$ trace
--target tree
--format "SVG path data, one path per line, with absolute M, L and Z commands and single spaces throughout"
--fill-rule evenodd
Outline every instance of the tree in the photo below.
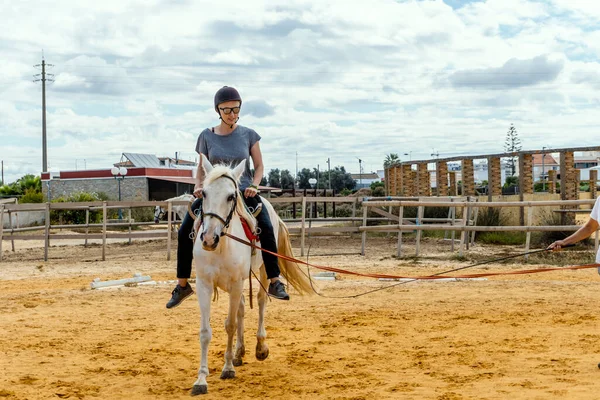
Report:
M 313 177 L 312 174 L 311 170 L 307 168 L 303 168 L 298 174 L 298 187 L 301 189 L 310 189 L 311 187 L 311 183 L 310 185 L 309 179 Z
M 31 174 L 27 174 L 20 178 L 14 182 L 0 187 L 0 195 L 11 196 L 18 196 L 23 195 L 29 190 L 35 192 L 42 192 L 41 182 L 41 178 L 39 176 L 35 176 Z
M 391 153 L 387 155 L 386 156 L 384 162 L 384 168 L 387 169 L 393 166 L 399 165 L 400 161 L 399 157 L 397 153 Z
M 522 148 L 521 144 L 521 140 L 519 139 L 517 131 L 513 124 L 511 124 L 506 137 L 504 148 L 505 152 L 510 153 L 520 151 Z M 516 157 L 510 157 L 509 162 L 511 169 L 511 176 L 514 176 L 516 172 Z
M 272 187 L 281 188 L 281 179 L 280 170 L 278 169 L 271 169 L 268 175 L 268 185 Z
M 331 188 L 339 192 L 344 189 L 353 190 L 356 186 L 356 181 L 352 178 L 351 174 L 347 172 L 343 166 L 337 166 L 331 170 Z
M 294 179 L 289 170 L 285 169 L 287 170 L 282 170 L 280 175 L 281 181 L 281 188 L 284 189 L 293 189 L 294 187 Z

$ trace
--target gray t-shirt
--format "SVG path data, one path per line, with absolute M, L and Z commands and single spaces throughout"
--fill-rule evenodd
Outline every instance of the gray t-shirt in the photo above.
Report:
M 252 129 L 239 125 L 228 135 L 218 135 L 208 128 L 202 131 L 198 138 L 196 148 L 197 153 L 205 155 L 213 165 L 221 163 L 236 165 L 243 160 L 246 160 L 246 166 L 245 171 L 240 180 L 240 189 L 243 190 L 252 184 L 253 179 L 250 169 L 250 148 L 261 139 L 260 135 Z

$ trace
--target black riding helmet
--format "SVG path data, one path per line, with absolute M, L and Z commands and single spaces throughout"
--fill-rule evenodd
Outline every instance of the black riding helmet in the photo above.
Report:
M 224 86 L 215 93 L 214 101 L 215 111 L 219 114 L 218 105 L 228 101 L 239 101 L 241 107 L 242 101 L 241 96 L 237 90 L 232 87 Z

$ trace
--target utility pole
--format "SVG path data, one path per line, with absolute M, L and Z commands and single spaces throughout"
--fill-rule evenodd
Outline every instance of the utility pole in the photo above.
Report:
M 4 172 L 3 159 L 1 162 L 1 180 L 3 186 L 4 184 Z
M 41 74 L 35 74 L 34 77 L 42 76 L 40 79 L 35 79 L 34 82 L 42 81 L 42 172 L 48 172 L 47 163 L 47 145 L 46 122 L 46 81 L 53 82 L 53 79 L 49 78 L 46 78 L 46 75 L 53 76 L 53 74 L 46 74 L 46 66 L 53 67 L 53 64 L 46 64 L 42 54 L 42 63 L 34 66 L 35 67 L 40 67 L 41 65 L 42 70 Z
M 330 158 L 327 159 L 328 169 L 328 178 L 329 182 L 328 187 L 330 191 L 331 189 L 331 175 L 330 162 Z
M 298 153 L 296 150 L 296 170 L 295 175 L 294 188 L 295 188 L 298 181 Z
M 362 161 L 361 159 L 357 157 L 359 162 L 359 189 L 363 188 L 362 187 Z

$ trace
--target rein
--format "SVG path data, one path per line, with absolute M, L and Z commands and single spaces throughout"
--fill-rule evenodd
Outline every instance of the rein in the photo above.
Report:
M 332 267 L 316 265 L 291 257 L 279 254 L 262 248 L 252 243 L 225 232 L 225 236 L 258 250 L 266 252 L 282 259 L 326 271 L 350 275 L 373 278 L 396 279 L 408 279 L 408 280 L 386 286 L 366 292 L 350 296 L 341 296 L 337 297 L 325 296 L 317 292 L 313 286 L 313 291 L 320 296 L 334 298 L 354 298 L 358 297 L 404 284 L 420 280 L 431 280 L 452 278 L 459 279 L 479 278 L 484 277 L 514 275 L 529 274 L 547 272 L 562 270 L 575 270 L 596 268 L 600 267 L 600 264 L 589 264 L 566 267 L 556 267 L 532 269 L 506 272 L 490 273 L 482 273 L 453 276 L 445 275 L 449 273 L 495 262 L 541 252 L 552 251 L 549 249 L 543 249 L 500 258 L 453 269 L 435 274 L 426 276 L 411 276 L 380 274 L 373 274 L 361 273 Z M 572 247 L 575 245 L 562 246 L 565 247 Z

